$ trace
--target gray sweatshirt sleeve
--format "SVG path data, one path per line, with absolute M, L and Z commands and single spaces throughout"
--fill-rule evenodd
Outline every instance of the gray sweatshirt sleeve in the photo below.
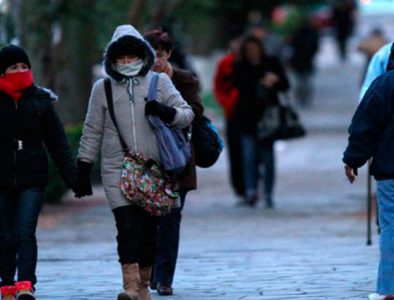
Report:
M 165 73 L 160 73 L 158 80 L 158 88 L 157 92 L 158 100 L 165 105 L 176 109 L 176 114 L 172 125 L 182 129 L 190 125 L 194 118 L 194 114 L 191 107 L 182 97 L 178 90 L 176 89 L 171 80 Z
M 103 104 L 105 97 L 104 87 L 103 80 L 99 80 L 93 85 L 89 101 L 88 108 L 83 128 L 83 133 L 81 139 L 77 157 L 80 160 L 92 163 L 96 161 L 101 145 L 103 135 L 104 131 L 105 113 L 105 108 Z

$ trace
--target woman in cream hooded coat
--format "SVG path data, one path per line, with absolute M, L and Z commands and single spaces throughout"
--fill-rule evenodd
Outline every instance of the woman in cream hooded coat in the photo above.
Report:
M 100 79 L 93 85 L 78 154 L 79 180 L 85 182 L 88 192 L 90 183 L 89 176 L 91 167 L 101 148 L 101 172 L 103 184 L 107 200 L 114 214 L 118 233 L 117 238 L 119 260 L 122 268 L 124 292 L 118 294 L 118 300 L 128 299 L 137 300 L 144 300 L 151 299 L 148 288 L 151 270 L 154 260 L 157 224 L 156 217 L 151 216 L 139 207 L 132 205 L 123 195 L 119 186 L 124 155 L 117 130 L 112 121 L 108 109 L 104 86 L 104 80 Z M 157 90 L 157 101 L 145 102 L 153 72 L 150 70 L 154 62 L 155 52 L 135 28 L 130 25 L 122 25 L 116 28 L 111 41 L 106 48 L 104 59 L 105 69 L 111 81 L 115 116 L 122 137 L 131 151 L 142 153 L 145 158 L 161 162 L 155 135 L 146 118 L 146 114 L 157 115 L 165 121 L 179 128 L 186 128 L 192 121 L 194 116 L 191 108 L 182 98 L 167 75 L 162 72 L 159 76 Z

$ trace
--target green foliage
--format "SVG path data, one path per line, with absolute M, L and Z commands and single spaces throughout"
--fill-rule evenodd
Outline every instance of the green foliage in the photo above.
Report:
M 222 109 L 211 92 L 207 92 L 203 94 L 201 98 L 204 108 L 207 111 L 211 111 L 216 115 L 221 115 L 222 113 Z
M 297 7 L 293 7 L 293 8 L 289 10 L 289 14 L 284 23 L 275 25 L 276 26 L 271 26 L 271 30 L 273 31 L 281 37 L 285 39 L 291 35 L 297 29 L 305 14 L 302 9 L 301 9 Z
M 294 3 L 291 10 L 290 9 L 289 15 L 285 23 L 272 29 L 284 38 L 291 36 L 299 26 L 302 21 L 306 18 L 310 17 L 312 14 L 319 6 L 323 1 L 317 1 L 316 0 L 314 4 L 300 0 Z
M 57 168 L 52 159 L 49 159 L 49 183 L 46 188 L 44 197 L 46 203 L 59 203 L 62 197 L 67 190 L 67 188 L 62 179 L 59 173 Z M 70 144 L 74 157 L 76 157 L 79 145 L 80 139 L 82 135 L 82 124 L 77 125 L 69 126 L 65 127 L 66 134 Z M 99 160 L 93 165 L 92 176 L 92 183 L 100 183 L 100 162 Z
M 234 31 L 244 30 L 247 28 L 251 11 L 261 15 L 262 21 L 269 21 L 271 16 L 272 9 L 276 6 L 284 4 L 290 4 L 300 10 L 307 10 L 327 1 L 323 0 L 297 0 L 293 1 L 283 0 L 250 0 L 246 1 L 232 0 L 204 0 L 194 1 L 182 1 L 182 3 L 176 10 L 172 12 L 173 18 L 183 25 L 182 29 L 193 37 L 193 51 L 200 54 L 207 53 L 213 48 L 223 48 L 227 45 L 227 41 L 231 38 Z M 298 23 L 297 16 L 291 16 L 290 20 L 278 28 L 274 28 L 277 33 L 285 35 Z
M 95 24 L 97 27 L 97 36 L 96 40 L 98 49 L 103 50 L 109 41 L 116 26 L 118 25 L 127 23 L 128 10 L 130 6 L 130 0 L 119 0 L 115 1 L 111 0 L 100 0 L 96 2 L 96 9 Z

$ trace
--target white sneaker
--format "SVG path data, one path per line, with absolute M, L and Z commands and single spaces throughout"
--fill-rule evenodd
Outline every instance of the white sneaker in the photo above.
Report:
M 390 295 L 383 295 L 375 293 L 371 294 L 368 297 L 369 300 L 390 300 L 394 299 L 394 296 Z

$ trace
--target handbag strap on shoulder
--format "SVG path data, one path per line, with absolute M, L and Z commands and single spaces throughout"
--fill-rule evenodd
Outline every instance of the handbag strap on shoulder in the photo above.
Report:
M 111 82 L 109 78 L 104 79 L 104 85 L 107 103 L 110 116 L 113 122 L 115 127 L 117 130 L 120 141 L 122 148 L 122 150 L 125 154 L 129 152 L 128 146 L 127 145 L 123 139 L 119 130 L 119 128 L 116 121 L 113 103 L 113 99 L 112 92 Z
M 155 72 L 154 71 L 150 82 L 148 94 L 148 98 L 147 101 L 151 101 L 156 100 L 157 96 L 157 89 L 159 74 Z

